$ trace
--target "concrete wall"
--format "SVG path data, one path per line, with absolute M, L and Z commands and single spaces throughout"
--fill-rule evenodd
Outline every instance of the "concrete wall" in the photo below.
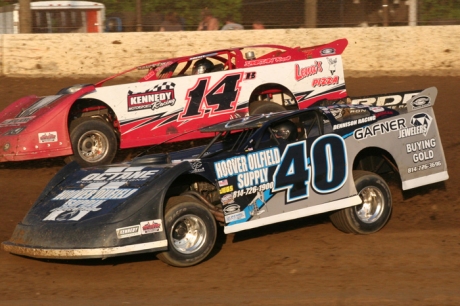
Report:
M 368 76 L 395 75 L 399 76 L 422 75 L 460 75 L 460 26 L 435 26 L 431 27 L 389 27 L 322 29 L 297 29 L 191 32 L 154 32 L 132 33 L 74 34 L 32 34 L 0 35 L 0 73 L 9 76 L 57 77 L 62 76 L 108 76 L 144 63 L 166 58 L 192 54 L 217 49 L 257 44 L 283 44 L 289 46 L 308 46 L 326 43 L 339 38 L 348 38 L 349 44 L 343 55 L 346 76 Z

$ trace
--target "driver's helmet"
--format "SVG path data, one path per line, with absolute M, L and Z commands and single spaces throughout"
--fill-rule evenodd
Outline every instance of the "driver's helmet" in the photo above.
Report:
M 273 127 L 272 128 L 273 134 L 274 132 L 276 138 L 279 138 L 290 141 L 294 141 L 297 139 L 298 135 L 297 130 L 297 126 L 291 121 L 287 120 L 278 124 Z
M 201 74 L 209 72 L 213 69 L 214 65 L 211 61 L 205 58 L 204 58 L 195 62 L 194 66 L 192 70 L 192 74 Z

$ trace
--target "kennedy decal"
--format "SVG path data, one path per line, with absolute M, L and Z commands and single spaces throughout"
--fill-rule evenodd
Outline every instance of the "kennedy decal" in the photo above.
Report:
M 164 82 L 164 83 L 156 85 L 153 88 L 142 93 L 134 93 L 130 91 L 128 93 L 128 111 L 134 111 L 146 109 L 150 109 L 155 110 L 167 106 L 172 106 L 176 103 L 174 88 L 176 83 L 168 82 Z

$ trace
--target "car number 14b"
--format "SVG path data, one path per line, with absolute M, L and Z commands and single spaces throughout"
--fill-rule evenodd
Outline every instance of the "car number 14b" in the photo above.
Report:
M 340 136 L 333 134 L 329 134 L 317 138 L 312 144 L 310 151 L 310 159 L 307 155 L 306 141 L 301 141 L 287 145 L 280 162 L 275 171 L 273 177 L 274 185 L 273 192 L 286 191 L 286 203 L 308 198 L 310 185 L 317 193 L 324 194 L 330 193 L 339 189 L 345 184 L 348 174 L 346 145 L 344 141 Z

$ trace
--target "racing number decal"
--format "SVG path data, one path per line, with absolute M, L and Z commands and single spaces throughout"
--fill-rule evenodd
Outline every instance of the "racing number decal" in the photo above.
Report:
M 288 144 L 281 158 L 281 162 L 276 169 L 274 175 L 273 174 L 274 186 L 273 191 L 275 192 L 283 190 L 287 190 L 287 202 L 293 201 L 308 197 L 308 188 L 310 177 L 310 166 L 309 168 L 306 152 L 306 141 Z M 301 178 L 305 178 L 304 182 Z
M 194 87 L 187 92 L 187 96 L 186 98 L 187 102 L 183 112 L 179 116 L 179 120 L 186 120 L 200 118 L 203 116 L 203 110 L 207 109 L 211 109 L 211 115 L 218 113 L 234 112 L 236 109 L 236 104 L 240 91 L 239 83 L 240 83 L 242 74 L 234 74 L 232 75 L 227 75 L 219 81 L 210 89 L 208 89 L 208 85 L 210 77 L 199 79 Z
M 341 137 L 337 135 L 331 134 L 319 137 L 313 143 L 311 149 L 311 170 L 307 156 L 306 142 L 304 141 L 287 145 L 280 162 L 273 175 L 274 186 L 273 191 L 276 192 L 286 190 L 286 202 L 288 203 L 309 197 L 309 184 L 312 179 L 312 186 L 316 192 L 324 194 L 336 191 L 344 185 L 348 174 L 346 150 L 345 143 Z
M 347 177 L 347 158 L 344 140 L 339 135 L 326 135 L 318 138 L 313 144 L 311 150 L 311 162 L 313 169 L 313 173 L 317 174 L 313 176 L 313 188 L 319 193 L 329 193 L 337 190 L 343 186 Z

